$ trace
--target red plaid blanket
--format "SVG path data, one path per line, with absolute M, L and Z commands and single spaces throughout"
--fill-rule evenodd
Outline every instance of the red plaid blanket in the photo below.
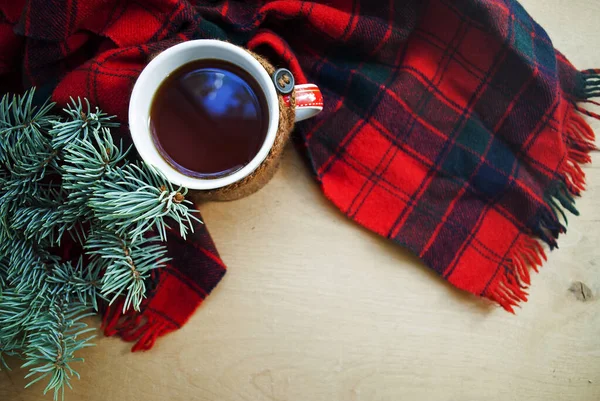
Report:
M 574 212 L 573 197 L 584 189 L 584 175 L 578 164 L 589 162 L 588 151 L 595 149 L 592 131 L 580 113 L 596 116 L 576 105 L 600 94 L 599 70 L 577 71 L 553 46 L 547 34 L 515 0 L 399 0 L 257 1 L 227 0 L 205 1 L 176 0 L 0 0 L 0 72 L 5 90 L 17 81 L 42 88 L 61 104 L 73 96 L 83 96 L 125 122 L 130 91 L 150 54 L 187 39 L 216 38 L 244 45 L 293 70 L 300 83 L 307 78 L 321 86 L 327 105 L 320 117 L 297 126 L 317 178 L 328 198 L 353 220 L 411 250 L 442 277 L 459 288 L 495 301 L 510 311 L 520 301 L 525 301 L 530 269 L 539 266 L 544 255 L 539 239 L 553 248 L 564 226 L 559 218 L 564 209 Z M 175 261 L 160 276 L 159 284 L 140 315 L 130 315 L 123 319 L 111 309 L 106 313 L 106 332 L 139 342 L 136 349 L 149 349 L 156 337 L 181 326 L 224 274 L 224 268 L 206 231 L 202 231 L 188 243 L 174 237 L 168 246 Z

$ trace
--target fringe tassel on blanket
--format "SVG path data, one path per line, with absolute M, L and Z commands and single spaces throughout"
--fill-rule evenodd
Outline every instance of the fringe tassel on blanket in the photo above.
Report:
M 166 322 L 150 313 L 135 311 L 132 308 L 123 314 L 123 300 L 121 299 L 113 304 L 107 306 L 104 312 L 102 326 L 105 336 L 110 337 L 118 334 L 124 341 L 135 342 L 132 348 L 132 352 L 148 350 L 152 348 L 157 338 L 175 329 L 172 324 Z
M 530 283 L 530 278 L 529 267 L 538 273 L 538 267 L 542 265 L 542 258 L 545 262 L 546 256 L 540 242 L 525 234 L 521 234 L 511 249 L 510 253 L 503 265 L 503 269 L 498 272 L 488 287 L 484 295 L 498 303 L 507 311 L 514 313 L 514 307 L 518 306 L 520 302 L 527 301 L 527 294 L 526 289 Z
M 509 312 L 514 313 L 514 308 L 527 299 L 527 289 L 530 284 L 529 267 L 537 272 L 546 256 L 541 244 L 534 236 L 549 245 L 550 249 L 556 248 L 559 234 L 566 232 L 567 218 L 565 210 L 575 215 L 580 214 L 575 207 L 575 196 L 579 196 L 585 189 L 585 174 L 580 165 L 592 162 L 589 152 L 597 149 L 593 130 L 579 113 L 600 120 L 600 115 L 585 109 L 574 103 L 565 125 L 564 133 L 567 147 L 567 156 L 558 170 L 562 180 L 549 190 L 545 199 L 548 207 L 539 212 L 537 225 L 532 232 L 533 236 L 523 233 L 517 238 L 500 270 L 498 271 L 483 295 L 497 302 Z M 589 99 L 600 96 L 600 69 L 582 71 L 580 75 L 580 86 L 577 91 L 578 101 L 600 106 L 600 103 Z M 560 221 L 559 215 L 564 219 L 564 226 Z
M 576 93 L 579 102 L 589 103 L 600 106 L 600 103 L 590 100 L 591 98 L 600 97 L 600 69 L 590 69 L 580 72 L 580 81 Z M 598 119 L 600 119 L 600 114 L 595 113 L 582 108 L 576 104 L 575 109 L 585 115 Z

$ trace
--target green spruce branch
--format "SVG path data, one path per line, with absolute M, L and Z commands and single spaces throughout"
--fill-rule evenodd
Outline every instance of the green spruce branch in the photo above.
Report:
M 143 238 L 138 241 L 134 242 L 113 232 L 105 230 L 101 230 L 91 234 L 87 239 L 86 248 L 89 254 L 94 256 L 90 264 L 96 269 L 105 272 L 102 278 L 101 295 L 113 302 L 119 297 L 125 294 L 124 311 L 131 308 L 138 311 L 146 293 L 146 283 L 150 276 L 151 270 L 165 265 L 169 260 L 166 256 L 166 248 L 154 238 Z
M 130 309 L 139 310 L 145 298 L 152 270 L 164 266 L 168 261 L 165 244 L 170 223 L 175 225 L 183 237 L 192 230 L 195 217 L 184 188 L 176 188 L 152 167 L 140 162 L 130 163 L 121 143 L 115 142 L 111 129 L 118 126 L 110 117 L 84 100 L 72 101 L 60 115 L 53 114 L 54 104 L 47 102 L 36 108 L 33 89 L 21 96 L 4 96 L 0 102 L 0 368 L 8 368 L 5 356 L 21 358 L 31 384 L 46 380 L 45 392 L 53 392 L 55 400 L 64 397 L 64 391 L 78 375 L 72 364 L 84 360 L 75 353 L 91 345 L 91 329 L 81 320 L 98 312 L 100 301 L 113 302 L 122 297 L 124 301 L 124 312 Z M 53 253 L 69 241 L 80 248 L 84 254 L 65 259 L 65 255 Z
M 93 194 L 90 198 L 89 205 L 104 226 L 120 235 L 128 234 L 133 241 L 137 240 L 146 232 L 151 229 L 156 229 L 162 241 L 166 241 L 167 219 L 171 219 L 178 223 L 182 237 L 186 237 L 188 231 L 193 229 L 192 220 L 199 220 L 189 213 L 189 207 L 193 204 L 185 198 L 187 191 L 181 188 L 175 188 L 156 170 L 149 165 L 129 164 L 121 168 L 109 172 L 106 180 L 98 181 L 94 184 Z

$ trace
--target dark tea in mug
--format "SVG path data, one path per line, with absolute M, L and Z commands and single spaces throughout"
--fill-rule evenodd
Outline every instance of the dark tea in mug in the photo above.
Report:
M 218 178 L 232 174 L 246 166 L 258 153 L 266 138 L 269 122 L 267 101 L 264 93 L 254 78 L 248 72 L 233 64 L 222 60 L 204 59 L 191 62 L 180 67 L 171 73 L 159 86 L 151 103 L 149 125 L 157 148 L 164 159 L 177 170 L 186 175 L 205 179 Z

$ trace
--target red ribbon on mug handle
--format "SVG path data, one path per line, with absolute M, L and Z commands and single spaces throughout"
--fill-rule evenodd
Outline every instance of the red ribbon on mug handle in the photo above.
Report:
M 294 85 L 295 97 L 295 121 L 298 122 L 315 116 L 323 110 L 323 97 L 319 88 L 313 84 Z M 290 95 L 284 95 L 283 99 L 286 105 L 290 108 L 291 104 Z
M 295 91 L 295 121 L 298 122 L 315 116 L 323 110 L 323 97 L 321 92 L 317 86 L 313 84 L 304 84 L 296 85 L 294 76 L 292 72 L 285 68 L 278 68 L 272 75 L 273 82 L 277 91 L 284 95 L 283 99 L 287 107 L 291 107 L 291 94 Z

